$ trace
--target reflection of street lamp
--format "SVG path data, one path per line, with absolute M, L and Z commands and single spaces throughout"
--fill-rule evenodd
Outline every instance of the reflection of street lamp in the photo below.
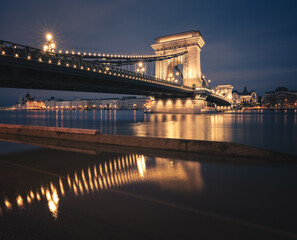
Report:
M 43 47 L 43 50 L 46 51 L 50 51 L 50 52 L 54 51 L 54 50 L 56 46 L 53 40 L 53 37 L 51 33 L 47 33 L 46 36 L 46 42 Z

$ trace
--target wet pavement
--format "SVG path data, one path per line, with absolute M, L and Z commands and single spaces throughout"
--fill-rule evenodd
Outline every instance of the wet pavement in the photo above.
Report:
M 0 239 L 173 239 L 297 239 L 296 200 L 297 164 L 262 164 L 250 163 L 241 164 L 237 162 L 221 163 L 210 161 L 204 156 L 197 155 L 196 160 L 192 158 L 186 161 L 178 156 L 153 154 L 115 150 L 106 152 L 102 149 L 82 153 L 77 149 L 72 148 L 59 150 L 6 142 L 0 142 Z

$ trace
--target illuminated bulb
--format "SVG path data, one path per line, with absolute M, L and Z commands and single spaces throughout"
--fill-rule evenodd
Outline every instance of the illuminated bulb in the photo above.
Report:
M 49 61 L 50 65 L 52 62 L 50 59 Z
M 89 53 L 89 57 L 90 56 L 93 54 Z
M 76 65 L 75 65 L 72 67 L 76 68 Z
M 51 43 L 51 48 L 54 49 L 55 47 L 55 43 Z
M 39 58 L 39 62 L 42 62 L 42 60 L 43 59 Z
M 15 54 L 15 57 L 18 58 L 20 56 L 17 54 Z
M 30 56 L 27 57 L 29 61 L 31 58 Z
M 5 51 L 2 51 L 2 55 L 5 55 Z
M 87 68 L 88 72 L 90 69 L 91 68 Z
M 69 63 L 67 63 L 66 66 L 69 67 Z
M 139 63 L 139 65 L 141 68 L 143 64 L 141 63 Z
M 53 37 L 52 38 L 52 34 L 48 33 L 47 35 L 46 33 L 46 37 L 47 41 L 51 41 Z
M 59 53 L 62 53 L 62 50 L 59 50 Z
M 67 51 L 64 53 L 68 54 L 70 52 Z
M 58 65 L 61 65 L 61 62 L 59 60 Z
M 83 69 L 83 67 L 80 68 Z

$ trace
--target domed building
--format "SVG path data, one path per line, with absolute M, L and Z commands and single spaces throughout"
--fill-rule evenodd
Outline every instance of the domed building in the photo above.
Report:
M 263 104 L 267 106 L 269 108 L 297 108 L 297 92 L 296 90 L 292 91 L 290 91 L 285 87 L 279 87 L 274 91 L 266 92 L 263 96 Z
M 20 96 L 17 104 L 17 108 L 20 109 L 26 109 L 31 110 L 44 109 L 45 107 L 45 105 L 43 101 L 38 101 L 33 97 L 31 96 L 29 92 L 26 93 L 25 97 Z

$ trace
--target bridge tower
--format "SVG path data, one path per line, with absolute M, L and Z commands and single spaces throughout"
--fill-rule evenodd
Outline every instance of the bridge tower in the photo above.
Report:
M 175 69 L 180 69 L 177 71 L 181 71 L 182 77 L 182 84 L 191 87 L 202 87 L 203 79 L 201 71 L 200 56 L 201 49 L 205 43 L 202 37 L 200 32 L 192 30 L 186 32 L 175 34 L 159 37 L 155 39 L 156 43 L 150 46 L 154 49 L 156 55 L 172 54 L 180 52 L 187 52 L 186 54 L 181 56 L 176 59 L 172 58 L 164 61 L 156 62 L 155 73 L 157 78 L 164 79 L 169 79 L 175 74 Z

